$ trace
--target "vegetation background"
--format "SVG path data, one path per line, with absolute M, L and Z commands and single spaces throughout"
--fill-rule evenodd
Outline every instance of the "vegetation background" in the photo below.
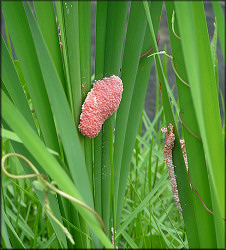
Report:
M 152 67 L 146 96 L 145 101 L 145 109 L 150 120 L 153 121 L 155 115 L 156 93 L 156 85 L 154 84 L 156 81 L 156 74 L 155 63 L 154 61 Z M 167 46 L 167 50 L 170 55 L 171 53 L 170 41 L 166 14 L 165 5 L 163 5 L 161 19 L 159 28 L 160 40 L 158 45 L 159 51 L 163 50 L 165 45 Z M 92 74 L 94 73 L 95 51 L 95 34 L 96 28 L 95 24 L 96 24 L 95 20 L 96 16 L 96 2 L 91 0 L 91 50 L 92 70 Z M 223 56 L 220 49 L 220 43 L 218 39 L 217 46 L 217 56 L 219 64 L 218 66 L 219 78 L 219 86 L 222 91 L 224 97 L 225 95 L 225 89 L 224 85 L 225 79 L 225 67 L 223 61 Z M 214 28 L 213 24 L 215 19 L 211 1 L 203 1 L 206 15 L 206 19 L 209 33 L 210 40 L 213 36 Z M 172 87 L 175 82 L 175 75 L 173 70 L 171 66 L 170 59 L 167 63 L 168 75 L 168 84 Z M 1 12 L 1 26 L 2 32 L 4 39 L 6 39 L 4 19 Z M 220 1 L 224 14 L 225 16 L 225 1 Z M 175 87 L 173 94 L 177 100 L 177 92 Z M 13 54 L 15 58 L 15 52 L 13 48 Z M 143 126 L 142 133 L 145 131 Z M 221 110 L 222 113 L 222 106 L 220 106 Z
M 15 179 L 2 175 L 2 248 L 78 248 L 101 247 L 144 248 L 184 248 L 223 247 L 225 235 L 222 218 L 224 214 L 224 168 L 225 112 L 224 49 L 225 19 L 221 9 L 225 6 L 225 2 L 204 2 L 205 12 L 201 1 L 183 2 L 135 2 L 89 2 L 75 1 L 55 2 L 53 10 L 52 2 L 19 2 L 3 1 L 2 6 L 4 20 L 2 30 L 3 35 L 1 51 L 2 61 L 2 153 L 16 152 L 22 154 L 34 164 L 38 171 L 54 182 L 64 193 L 58 190 L 41 177 L 34 181 L 30 179 Z M 93 141 L 80 135 L 77 129 L 82 102 L 93 81 L 112 74 L 120 75 L 124 84 L 123 98 L 118 111 L 104 123 L 101 133 Z M 173 199 L 165 163 L 163 159 L 164 137 L 160 129 L 170 123 L 174 124 L 176 137 L 173 154 L 176 175 L 183 215 L 179 214 Z M 214 211 L 214 215 L 206 211 L 197 195 L 190 186 L 180 145 L 179 138 L 185 138 L 189 165 L 189 170 L 192 182 L 209 208 Z M 6 159 L 6 168 L 10 173 L 18 175 L 32 172 L 23 161 L 14 157 Z M 180 77 L 175 77 L 170 60 L 165 54 L 156 53 L 152 56 L 140 59 L 140 55 L 148 50 L 153 46 L 153 52 L 164 51 L 173 56 L 173 62 Z M 63 47 L 59 45 L 54 9 L 60 26 Z M 174 27 L 181 40 L 173 33 L 172 18 L 174 10 L 176 17 Z M 156 39 L 160 16 L 162 12 L 159 32 L 160 42 L 157 48 Z M 202 140 L 189 133 L 185 124 L 197 135 L 202 137 Z M 54 193 L 46 192 L 48 186 L 54 189 Z M 182 83 L 181 78 L 190 83 L 189 87 Z M 214 26 L 214 15 L 217 15 L 218 24 Z M 208 26 L 206 30 L 206 18 Z M 215 8 L 213 13 L 212 4 Z

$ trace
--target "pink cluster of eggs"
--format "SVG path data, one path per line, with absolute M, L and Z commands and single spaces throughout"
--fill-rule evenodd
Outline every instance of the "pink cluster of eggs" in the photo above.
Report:
M 98 135 L 105 120 L 109 117 L 115 112 L 116 112 L 120 104 L 123 90 L 123 84 L 121 80 L 118 76 L 113 75 L 108 78 L 104 78 L 95 82 L 92 89 L 88 94 L 82 106 L 82 112 L 80 116 L 80 123 L 78 127 L 82 135 L 90 138 L 94 138 Z

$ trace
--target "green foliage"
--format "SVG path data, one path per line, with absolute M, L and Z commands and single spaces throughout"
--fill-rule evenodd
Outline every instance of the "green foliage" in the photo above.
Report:
M 186 2 L 169 1 L 165 3 L 172 56 L 178 100 L 174 96 L 168 82 L 166 53 L 161 61 L 157 45 L 157 39 L 161 17 L 163 2 L 115 1 L 98 1 L 94 4 L 88 1 L 39 2 L 34 0 L 34 13 L 29 2 L 3 1 L 2 8 L 6 31 L 6 40 L 1 37 L 2 81 L 2 155 L 12 152 L 19 153 L 28 159 L 46 179 L 59 189 L 82 202 L 85 206 L 52 192 L 47 193 L 45 184 L 40 187 L 39 178 L 13 179 L 2 174 L 2 210 L 1 235 L 3 248 L 112 248 L 112 244 L 121 248 L 223 248 L 225 236 L 223 220 L 225 210 L 224 175 L 225 156 L 224 151 L 225 125 L 221 126 L 220 101 L 223 108 L 222 120 L 225 120 L 224 99 L 219 86 L 217 48 L 218 36 L 222 52 L 225 59 L 224 30 L 225 22 L 220 3 L 212 1 L 215 17 L 215 31 L 211 44 L 209 39 L 203 3 L 194 1 Z M 78 129 L 82 103 L 92 87 L 92 79 L 98 80 L 114 74 L 119 76 L 123 83 L 123 95 L 118 111 L 106 120 L 99 135 L 93 139 L 83 137 Z M 176 138 L 173 150 L 173 161 L 182 210 L 181 216 L 174 202 L 163 153 L 165 139 L 160 129 L 170 124 L 174 125 Z M 156 90 L 155 117 L 151 122 L 144 108 L 144 103 L 153 60 L 155 59 L 157 77 Z M 24 161 L 10 156 L 5 163 L 5 167 L 8 172 L 15 175 L 33 174 Z M 93 77 L 91 71 L 91 9 L 96 6 L 95 65 L 95 71 Z M 179 141 L 182 136 L 185 140 L 191 181 L 206 205 L 214 214 L 205 209 L 196 192 L 191 188 Z M 106 228 L 105 234 L 92 208 L 100 215 Z M 54 218 L 47 212 L 46 203 L 47 199 Z M 12 44 L 17 58 L 13 59 Z M 71 234 L 75 244 L 69 239 Z

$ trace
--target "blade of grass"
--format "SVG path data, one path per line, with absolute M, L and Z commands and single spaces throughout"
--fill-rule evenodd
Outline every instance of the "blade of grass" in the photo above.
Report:
M 71 110 L 73 109 L 72 98 L 72 92 L 70 83 L 70 79 L 68 61 L 68 56 L 66 44 L 66 34 L 64 18 L 63 12 L 63 2 L 61 1 L 55 1 L 55 3 L 57 18 L 58 27 L 61 37 L 60 35 L 60 40 L 62 44 L 61 47 L 61 53 L 63 65 L 63 67 L 66 83 L 66 94 Z
M 223 56 L 225 62 L 225 17 L 222 8 L 220 4 L 220 1 L 212 1 L 213 11 L 214 9 L 214 14 L 215 14 L 218 26 L 218 31 L 220 43 Z
M 210 193 L 210 187 L 204 153 L 202 144 L 202 140 L 195 137 L 184 127 L 184 137 L 186 144 L 186 149 L 190 175 L 193 184 L 201 196 L 208 208 L 212 211 L 212 201 Z M 193 191 L 193 198 L 196 217 L 200 246 L 202 248 L 210 247 L 215 248 L 217 247 L 216 242 L 216 234 L 214 226 L 214 219 L 212 215 L 208 212 L 204 210 L 203 206 L 199 199 L 197 195 Z M 193 103 L 190 88 L 182 83 L 175 75 L 176 79 L 178 96 L 179 99 L 181 116 L 183 121 L 196 135 L 200 136 L 200 133 Z M 173 34 L 172 27 L 172 15 L 175 8 L 173 2 L 167 2 L 166 7 L 168 23 L 171 45 L 173 56 L 173 62 L 177 70 L 177 72 L 182 79 L 187 82 L 188 78 L 186 72 L 181 45 L 181 41 Z M 174 23 L 176 34 L 180 35 L 177 28 L 178 27 L 177 18 Z
M 104 67 L 104 76 L 108 77 L 113 74 L 118 76 L 120 71 L 121 59 L 122 55 L 124 38 L 128 8 L 128 1 L 122 2 L 112 1 L 108 3 L 108 8 L 106 30 L 105 52 Z M 106 120 L 103 125 L 102 140 L 102 154 L 101 165 L 102 163 L 101 172 L 101 185 L 102 196 L 101 194 L 102 202 L 102 212 L 103 220 L 106 226 L 107 230 L 107 234 L 110 235 L 110 214 L 111 180 L 111 172 L 113 168 L 112 166 L 113 146 L 113 138 L 114 118 L 114 114 Z
M 76 81 L 76 85 L 73 84 L 75 79 L 80 80 L 80 75 L 78 75 L 71 70 L 74 66 L 73 64 L 77 64 L 80 66 L 78 51 L 76 52 L 76 48 L 78 50 L 79 46 L 77 43 L 80 39 L 77 39 L 76 46 L 73 46 L 70 39 L 74 39 L 73 42 L 75 42 L 75 38 L 74 34 L 76 31 L 78 36 L 78 28 L 74 33 L 75 27 L 79 28 L 78 27 L 78 21 L 77 14 L 74 20 L 71 12 L 77 13 L 78 9 L 78 3 L 72 5 L 68 2 L 64 2 L 55 2 L 57 17 L 59 31 L 61 35 L 60 37 L 61 43 L 61 50 L 63 61 L 64 71 L 66 78 L 66 84 L 67 90 L 66 94 L 68 102 L 72 111 L 73 117 L 74 122 L 75 120 L 75 102 L 73 102 L 73 93 L 76 87 L 78 89 L 77 94 L 79 99 L 76 101 L 79 101 L 81 97 L 79 93 L 80 93 L 80 89 L 79 85 L 80 83 Z M 63 203 L 65 208 L 67 219 L 73 222 L 76 227 L 80 227 L 81 225 L 79 216 L 77 211 L 73 212 L 73 207 L 71 207 L 69 202 L 63 199 Z M 82 240 L 83 236 L 82 237 L 73 229 L 71 229 L 72 234 L 77 244 L 77 247 L 84 248 Z M 80 140 L 83 145 L 83 138 L 79 135 Z M 80 68 L 76 67 L 77 73 L 80 72 Z M 79 106 L 77 110 L 79 113 Z M 77 124 L 78 122 L 78 115 L 77 117 Z M 69 247 L 73 247 L 71 244 Z
M 139 2 L 132 2 L 130 14 L 131 16 L 131 24 L 129 20 L 122 65 L 122 72 L 121 77 L 124 84 L 124 89 L 121 103 L 117 115 L 115 134 L 115 141 L 114 160 L 116 176 L 115 181 L 115 189 L 117 205 L 117 227 L 120 225 L 121 213 L 125 190 L 126 186 L 133 148 L 135 143 L 137 131 L 144 103 L 150 73 L 152 62 L 145 58 L 140 59 L 140 55 L 151 47 L 150 40 L 150 36 L 147 31 L 146 26 L 147 20 L 143 9 L 143 5 Z M 157 30 L 160 19 L 160 15 L 162 6 L 162 2 L 153 3 L 153 15 L 155 11 L 155 33 Z M 139 23 L 136 19 L 136 16 L 141 16 Z M 134 35 L 134 30 L 139 30 L 139 32 Z
M 1 129 L 1 134 L 2 138 L 6 138 L 16 142 L 22 143 L 22 142 L 18 136 L 13 132 L 9 130 L 2 128 Z M 59 157 L 59 154 L 56 152 L 48 148 L 46 149 L 52 154 L 58 157 Z
M 25 247 L 21 241 L 19 236 L 17 234 L 7 216 L 3 210 L 2 211 L 2 217 L 5 222 L 5 223 L 7 226 L 9 231 L 7 232 L 9 233 L 12 245 L 14 248 L 25 249 Z
M 18 220 L 17 215 L 15 215 L 13 211 L 8 208 L 6 210 L 6 214 L 12 221 L 12 223 L 16 223 L 17 224 L 18 222 L 18 227 L 23 231 L 24 231 L 29 240 L 30 240 L 34 239 L 34 235 L 35 236 L 32 230 L 28 225 L 23 218 L 20 217 Z
M 80 60 L 81 82 L 82 85 L 83 83 L 82 90 L 82 101 L 84 101 L 87 94 L 90 90 L 91 86 L 91 2 L 86 1 L 85 1 L 78 2 L 79 26 L 79 40 Z
M 96 20 L 95 53 L 95 79 L 98 80 L 102 79 L 104 74 L 104 64 L 105 48 L 106 32 L 107 16 L 108 2 L 101 1 L 97 1 L 96 10 Z M 102 153 L 102 128 L 101 130 L 97 137 L 93 140 L 94 150 L 94 188 L 95 192 L 94 196 L 95 204 L 95 209 L 101 216 L 102 214 L 102 205 L 101 178 L 102 178 L 101 173 L 101 169 L 102 163 L 101 165 Z
M 133 90 L 134 86 L 141 53 L 142 45 L 145 33 L 146 25 L 146 20 L 142 4 L 139 2 L 131 2 L 131 4 L 128 23 L 127 26 L 126 38 L 124 48 L 123 59 L 122 64 L 121 77 L 123 84 L 123 91 L 122 98 L 117 114 L 115 132 L 114 155 L 114 166 L 115 170 L 114 174 L 115 180 L 115 187 L 114 191 L 117 211 L 116 209 L 116 227 L 118 227 L 120 223 L 121 213 L 124 197 L 124 191 L 126 184 L 126 180 L 123 184 L 123 187 L 121 187 L 122 183 L 122 179 L 121 174 L 127 178 L 128 172 L 128 167 L 124 171 L 124 166 L 121 170 L 121 164 L 123 152 L 123 146 L 125 138 L 127 122 L 128 121 L 129 111 Z M 135 17 L 140 15 L 139 22 Z M 135 116 L 137 120 L 140 121 L 140 117 Z M 137 30 L 136 34 L 134 36 L 134 30 Z
M 8 248 L 6 249 L 12 248 L 12 246 L 10 242 L 10 239 L 8 231 L 6 225 L 5 221 L 3 217 L 3 215 L 4 211 L 2 209 L 1 219 L 2 217 L 1 224 L 1 235 L 2 239 L 1 237 L 2 243 L 1 241 L 2 247 L 3 248 Z
M 78 135 L 77 129 L 75 127 L 73 122 L 72 117 L 60 80 L 50 56 L 46 47 L 44 41 L 37 25 L 32 14 L 30 9 L 28 7 L 28 16 L 30 23 L 34 38 L 36 48 L 38 52 L 42 72 L 44 77 L 47 90 L 49 96 L 56 121 L 67 158 L 69 166 L 74 182 L 89 206 L 93 207 L 93 200 L 92 196 L 91 189 L 85 165 L 85 161 Z M 56 83 L 53 86 L 52 82 Z
M 3 37 L 1 37 L 1 58 L 4 62 L 1 66 L 1 78 L 3 83 L 8 91 L 8 92 L 14 103 L 27 120 L 34 130 L 35 131 L 37 132 L 37 130 L 29 107 L 18 77 L 16 70 L 9 53 L 5 43 L 3 39 Z
M 91 239 L 89 235 L 84 232 L 80 229 L 76 227 L 71 223 L 69 221 L 62 217 L 62 219 L 65 223 L 66 224 L 76 230 L 81 234 L 82 234 L 90 239 Z
M 34 163 L 40 173 L 45 175 L 46 176 L 48 175 L 43 170 L 39 164 L 31 155 L 26 149 L 23 145 L 19 137 L 20 143 L 17 143 L 13 141 L 11 141 L 11 143 L 14 149 L 14 151 L 18 153 L 23 155 L 32 162 Z M 65 235 L 62 230 L 56 222 L 48 215 L 47 215 L 56 233 L 56 235 L 58 239 L 61 246 L 67 246 L 66 238 Z M 53 194 L 49 193 L 49 196 L 48 196 L 50 207 L 55 217 L 61 222 L 61 211 L 60 213 L 58 202 L 56 198 Z M 33 186 L 34 189 L 37 196 L 39 200 L 42 204 L 43 206 L 44 197 L 44 193 L 43 193 L 39 191 Z M 30 174 L 34 172 L 22 161 L 21 162 L 22 166 L 26 174 Z M 4 121 L 4 117 L 2 122 L 3 126 L 9 129 L 9 128 L 5 122 Z M 48 151 L 50 152 L 49 148 Z
M 139 248 L 135 242 L 134 241 L 132 237 L 130 237 L 130 235 L 125 231 L 123 231 L 122 234 L 124 238 L 128 244 L 129 245 L 134 249 L 139 249 Z
M 161 85 L 161 92 L 163 101 L 163 105 L 165 113 L 165 117 L 167 124 L 171 123 L 174 127 L 175 138 L 175 142 L 173 152 L 173 162 L 174 166 L 178 166 L 175 168 L 176 178 L 180 199 L 180 203 L 182 208 L 182 212 L 188 237 L 189 247 L 199 247 L 199 241 L 196 222 L 195 220 L 195 216 L 191 191 L 187 176 L 185 165 L 180 145 L 179 138 L 176 125 L 174 119 L 168 95 L 166 85 L 167 85 L 167 81 L 164 75 L 163 69 L 161 63 L 160 56 L 155 54 L 155 60 Z M 158 52 L 155 35 L 154 33 L 152 21 L 148 7 L 148 3 L 145 0 L 143 3 L 147 17 L 153 43 L 154 47 L 154 53 Z
M 217 51 L 217 33 L 218 29 L 217 28 L 217 23 L 215 19 L 214 28 L 215 26 L 214 33 L 211 43 L 211 52 L 212 58 L 214 69 L 214 73 L 216 81 L 217 89 L 217 93 L 219 93 L 219 86 L 218 69 L 218 63 L 216 49 Z
M 34 233 L 34 237 L 31 241 L 30 244 L 30 248 L 37 248 L 37 243 L 38 231 L 39 223 L 41 216 L 41 206 L 42 205 L 38 204 L 37 212 L 34 223 L 32 230 Z
M 161 186 L 165 184 L 164 183 L 167 178 L 167 171 L 165 171 L 161 178 L 156 185 L 152 190 L 138 206 L 130 213 L 122 224 L 117 231 L 115 236 L 117 239 L 120 235 L 132 221 L 132 220 L 136 218 L 137 214 L 143 210 L 147 205 L 150 200 Z
M 10 38 L 7 25 L 5 22 L 5 29 L 7 42 L 7 46 L 9 50 L 10 57 L 13 58 L 12 53 L 12 49 L 11 45 Z
M 78 2 L 74 1 L 63 1 L 62 5 L 64 25 L 65 31 L 65 41 L 64 48 L 67 52 L 68 68 L 69 73 L 70 85 L 72 94 L 73 116 L 74 122 L 78 127 L 81 110 L 82 101 L 81 88 L 80 62 L 79 41 L 79 35 L 78 12 Z M 81 140 L 80 133 L 79 135 Z
M 54 233 L 44 244 L 40 245 L 40 249 L 47 249 L 51 247 L 53 243 L 56 239 L 56 235 Z
M 213 204 L 214 215 L 218 247 L 223 247 L 225 239 L 223 218 L 225 213 L 225 196 L 224 187 L 225 183 L 224 179 L 225 167 L 224 140 L 222 133 L 220 114 L 217 89 L 215 81 L 213 65 L 211 54 L 209 38 L 207 28 L 204 10 L 203 3 L 199 2 L 191 3 L 192 2 L 181 3 L 175 2 L 176 11 L 178 16 L 178 24 L 181 37 L 182 48 L 192 96 L 199 128 L 202 139 L 204 151 L 207 163 L 208 171 L 210 179 L 211 193 Z M 212 146 L 214 145 L 219 145 L 216 147 Z M 192 36 L 194 39 L 190 40 Z
M 79 1 L 78 3 L 79 25 L 79 40 L 80 60 L 81 82 L 82 88 L 81 86 L 82 96 L 82 101 L 84 101 L 87 94 L 90 90 L 91 86 L 91 2 L 85 1 Z M 92 154 L 92 141 L 90 138 L 84 137 L 84 148 L 86 165 L 91 186 L 93 189 L 93 185 Z
M 26 17 L 24 8 L 22 2 L 4 2 L 2 5 L 2 9 L 5 20 L 7 23 L 12 41 L 16 52 L 17 57 L 20 62 L 20 65 L 23 72 L 26 83 L 27 84 L 32 101 L 43 136 L 47 146 L 56 151 L 59 152 L 59 147 L 52 113 L 41 71 L 36 52 L 34 43 L 29 26 L 28 21 Z
M 49 1 L 34 1 L 33 3 L 37 20 L 44 39 L 47 47 L 51 56 L 55 66 L 58 73 L 65 92 L 66 92 L 66 84 L 63 70 L 63 66 L 62 61 L 60 48 L 59 41 L 58 31 L 56 22 L 56 18 L 54 10 L 53 2 Z
M 78 1 L 78 15 L 79 37 L 79 41 L 80 63 L 81 86 L 81 97 L 83 102 L 87 94 L 90 90 L 91 86 L 91 2 L 85 1 Z M 92 139 L 85 137 L 83 137 L 84 143 L 84 150 L 86 166 L 91 187 L 93 195 L 93 179 L 92 148 Z M 84 248 L 90 248 L 90 246 L 87 246 L 86 242 L 89 239 L 83 237 L 84 244 Z M 84 221 L 81 224 L 86 232 L 88 232 L 88 228 L 85 229 Z

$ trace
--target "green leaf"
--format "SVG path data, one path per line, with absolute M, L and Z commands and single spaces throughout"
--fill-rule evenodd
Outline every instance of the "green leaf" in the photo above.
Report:
M 32 230 L 28 225 L 24 219 L 20 216 L 18 222 L 17 219 L 17 215 L 12 211 L 8 208 L 7 207 L 6 212 L 7 216 L 10 217 L 13 223 L 18 223 L 19 228 L 21 228 L 21 230 L 25 232 L 26 236 L 31 240 L 34 238 L 34 234 Z
M 5 223 L 5 225 L 7 225 L 9 231 L 7 232 L 9 233 L 12 245 L 14 248 L 25 249 L 25 247 L 21 241 L 19 236 L 17 234 L 8 218 L 4 211 L 2 209 L 2 217 Z
M 121 226 L 120 226 L 115 235 L 116 239 L 121 234 L 132 221 L 133 220 L 136 218 L 137 214 L 143 210 L 147 205 L 150 200 L 161 186 L 165 184 L 164 183 L 167 178 L 167 171 L 165 171 L 161 178 L 156 185 L 152 190 L 138 206 L 129 214 Z
M 68 66 L 70 88 L 72 97 L 72 110 L 74 122 L 76 126 L 79 124 L 79 120 L 80 116 L 82 103 L 81 86 L 80 63 L 79 39 L 79 35 L 78 12 L 78 1 L 65 1 L 60 4 L 62 4 L 62 10 L 64 25 L 65 40 L 65 44 L 63 44 L 67 57 L 64 59 L 67 60 L 67 68 Z
M 166 122 L 167 125 L 171 123 L 174 127 L 175 141 L 173 152 L 173 162 L 174 166 L 176 166 L 175 170 L 176 178 L 182 211 L 189 243 L 189 247 L 199 247 L 199 241 L 196 222 L 194 218 L 195 218 L 195 214 L 190 186 L 188 181 L 186 169 L 185 164 L 182 153 L 178 134 L 176 125 L 173 114 L 168 95 L 166 85 L 167 87 L 167 81 L 164 74 L 160 59 L 159 54 L 155 55 L 155 60 L 159 78 L 161 85 L 161 93 L 163 101 L 163 104 Z M 146 1 L 144 1 L 144 6 L 146 13 L 151 33 L 152 41 L 154 45 L 154 53 L 158 52 L 156 41 L 151 18 L 149 11 L 148 5 Z M 190 219 L 193 218 L 193 220 Z
M 188 130 L 189 129 L 199 137 L 200 133 L 196 116 L 192 98 L 190 88 L 181 82 L 179 78 L 175 76 L 176 77 L 177 89 L 180 107 L 180 115 L 183 123 L 186 124 L 183 128 L 188 163 L 189 173 L 191 177 L 191 181 L 209 209 L 212 210 L 212 201 L 210 191 L 210 186 L 204 152 L 201 139 L 197 138 L 191 134 Z M 195 219 L 197 223 L 198 234 L 201 248 L 211 247 L 216 249 L 216 234 L 214 226 L 214 217 L 207 211 L 203 210 L 203 205 L 196 193 L 192 189 L 193 193 L 193 199 L 196 218 L 191 218 L 191 220 Z M 167 2 L 166 7 L 169 31 L 172 51 L 173 61 L 178 74 L 184 81 L 188 81 L 181 44 L 181 40 L 174 35 L 172 31 L 172 16 L 175 5 L 171 2 Z M 174 27 L 177 35 L 180 35 L 178 28 L 177 11 L 176 14 L 176 18 L 174 23 Z
M 10 34 L 16 53 L 18 59 L 27 85 L 39 124 L 45 141 L 48 147 L 58 152 L 59 152 L 59 148 L 56 131 L 49 101 L 47 94 L 36 51 L 34 43 L 29 25 L 22 2 L 9 2 L 11 1 L 2 3 L 2 9 L 4 17 L 9 29 Z
M 91 2 L 85 1 L 80 1 L 78 2 L 79 24 L 79 45 L 80 55 L 81 87 L 82 101 L 84 101 L 88 92 L 90 91 L 91 85 Z M 92 149 L 92 141 L 91 139 L 87 137 L 83 137 L 84 139 L 84 148 L 86 165 L 89 178 L 91 187 L 93 190 L 93 178 Z
M 214 14 L 215 14 L 218 26 L 218 31 L 220 42 L 222 52 L 225 62 L 225 16 L 222 9 L 220 2 L 221 1 L 212 1 L 213 8 L 214 10 Z
M 95 53 L 95 79 L 98 80 L 102 79 L 104 74 L 104 67 L 105 51 L 106 29 L 107 18 L 108 2 L 102 1 L 97 1 L 96 12 L 96 20 Z M 101 186 L 102 188 L 101 180 L 102 176 L 101 171 L 102 164 L 101 166 L 102 154 L 102 128 L 101 130 L 97 137 L 95 138 L 94 139 L 94 144 L 93 142 L 94 148 L 94 191 L 95 189 L 94 198 L 94 203 L 95 209 L 101 216 L 102 214 L 102 202 L 101 204 L 102 197 Z
M 178 18 L 178 24 L 181 37 L 182 48 L 191 91 L 192 98 L 194 105 L 199 128 L 205 154 L 210 182 L 210 187 L 213 204 L 214 215 L 218 247 L 223 247 L 225 235 L 224 232 L 224 224 L 222 219 L 225 213 L 225 193 L 224 189 L 225 181 L 224 179 L 225 167 L 224 139 L 222 133 L 220 114 L 217 89 L 215 80 L 208 33 L 205 16 L 203 4 L 202 2 L 175 2 L 176 11 Z M 212 145 L 218 145 L 216 147 Z
M 104 76 L 107 77 L 114 75 L 118 76 L 120 71 L 121 59 L 122 55 L 124 38 L 127 18 L 128 6 L 129 1 L 116 2 L 118 1 L 110 1 L 108 4 L 107 16 L 105 44 L 104 72 Z M 114 122 L 115 114 L 114 114 L 106 120 L 103 125 L 102 136 L 102 151 L 101 168 L 101 185 L 102 213 L 102 217 L 107 229 L 107 234 L 110 235 L 110 207 L 111 187 L 111 176 L 113 173 L 113 136 Z M 116 221 L 113 219 L 113 223 Z
M 10 239 L 9 234 L 7 230 L 6 224 L 4 219 L 3 216 L 4 211 L 2 209 L 1 219 L 2 217 L 1 224 L 1 232 L 2 248 L 8 248 L 6 249 L 12 248 L 12 246 L 10 242 Z M 22 245 L 21 243 L 20 245 Z M 2 203 L 3 205 L 3 202 Z
M 35 133 L 24 118 L 20 113 L 15 107 L 3 91 L 2 92 L 2 116 L 5 121 L 11 126 L 12 130 L 19 134 L 21 139 L 26 147 L 32 155 L 40 164 L 62 190 L 72 196 L 82 201 L 83 200 L 77 189 L 71 180 L 56 160 L 47 150 L 45 146 L 40 139 Z M 107 238 L 100 227 L 94 215 L 79 205 L 73 203 L 73 205 L 82 215 L 103 244 L 107 247 L 111 247 L 111 243 Z
M 143 107 L 151 70 L 152 62 L 149 58 L 144 58 L 140 59 L 140 55 L 148 50 L 152 47 L 152 43 L 150 41 L 150 33 L 146 24 L 146 17 L 141 3 L 136 3 L 134 6 L 134 12 L 131 17 L 134 23 L 128 24 L 128 28 L 126 41 L 122 65 L 122 79 L 124 84 L 124 88 L 122 100 L 119 109 L 117 113 L 115 141 L 114 160 L 116 176 L 115 180 L 116 182 L 115 186 L 116 194 L 118 191 L 117 223 L 120 222 L 122 203 L 124 199 L 124 193 L 126 186 L 131 159 L 141 115 Z M 155 17 L 155 32 L 157 33 L 160 17 L 162 5 L 162 2 L 153 2 L 151 5 L 152 13 Z M 135 16 L 143 15 L 144 19 L 138 23 Z M 134 37 L 133 30 L 136 29 L 140 30 L 141 34 L 137 32 L 137 37 Z M 136 50 L 136 55 L 134 48 L 136 45 L 132 42 L 138 43 L 141 48 Z M 141 31 L 140 29 L 142 26 L 146 26 Z M 144 39 L 140 39 L 143 34 Z M 132 58 L 136 56 L 136 59 Z
M 38 52 L 38 57 L 45 82 L 48 94 L 50 99 L 56 122 L 68 162 L 69 162 L 69 167 L 75 184 L 83 197 L 89 206 L 93 207 L 93 201 L 90 184 L 88 178 L 87 171 L 85 165 L 84 155 L 82 151 L 79 139 L 77 130 L 73 122 L 72 115 L 69 108 L 67 100 L 65 95 L 57 72 L 46 47 L 41 34 L 33 16 L 30 9 L 28 9 L 28 16 L 32 30 L 32 34 L 34 38 L 36 48 Z M 52 82 L 56 83 L 53 86 Z
M 56 18 L 54 10 L 53 2 L 51 1 L 33 1 L 35 12 L 39 26 L 47 47 L 48 49 L 57 71 L 64 89 L 65 92 L 66 90 L 66 85 L 64 76 L 63 67 L 60 48 L 58 31 L 56 22 Z
M 19 109 L 20 111 L 25 117 L 34 130 L 37 131 L 36 128 L 32 115 L 25 96 L 18 76 L 14 65 L 7 48 L 5 43 L 3 39 L 3 37 L 1 37 L 1 58 L 4 62 L 1 66 L 1 78 L 3 83 L 8 91 L 8 92 L 14 103 Z
M 125 231 L 123 231 L 122 234 L 128 244 L 129 245 L 134 249 L 139 249 L 139 248 L 134 241 L 132 237 L 130 237 L 130 235 Z

